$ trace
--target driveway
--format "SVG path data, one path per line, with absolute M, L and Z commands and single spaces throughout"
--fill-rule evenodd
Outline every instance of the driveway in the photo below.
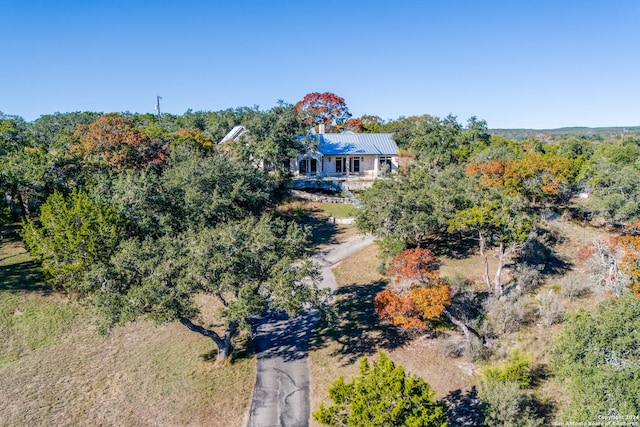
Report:
M 319 317 L 317 311 L 309 311 L 294 319 L 289 319 L 284 315 L 273 315 L 262 319 L 255 328 L 255 337 L 257 360 L 257 376 L 247 426 L 252 427 L 299 427 L 308 426 L 310 414 L 309 399 L 309 374 L 307 362 L 307 353 L 309 338 Z M 311 259 L 321 267 L 322 276 L 320 286 L 336 291 L 337 285 L 331 268 L 338 262 L 370 245 L 373 241 L 372 237 L 359 235 L 353 237 L 342 243 L 333 245 L 327 249 L 312 256 Z

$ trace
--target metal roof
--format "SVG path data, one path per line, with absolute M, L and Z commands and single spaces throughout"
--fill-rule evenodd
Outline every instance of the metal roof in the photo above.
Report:
M 392 138 L 392 134 L 388 133 L 380 134 L 366 134 L 349 132 L 347 133 L 330 133 L 315 135 L 320 140 L 316 150 L 324 155 L 350 155 L 363 154 L 386 155 L 398 155 L 398 150 L 397 145 Z
M 227 133 L 227 135 L 217 144 L 222 144 L 227 141 L 230 140 L 234 140 L 238 138 L 240 136 L 247 131 L 245 127 L 242 125 L 238 125 L 234 127 Z

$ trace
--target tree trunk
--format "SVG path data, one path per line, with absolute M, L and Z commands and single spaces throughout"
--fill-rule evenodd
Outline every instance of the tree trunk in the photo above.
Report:
M 231 338 L 235 335 L 238 326 L 237 322 L 231 322 L 228 327 L 223 337 L 220 337 L 215 331 L 209 330 L 199 325 L 194 324 L 190 319 L 185 318 L 181 318 L 180 322 L 187 327 L 191 331 L 199 333 L 204 336 L 211 338 L 217 346 L 218 353 L 217 358 L 218 361 L 225 361 L 231 356 Z
M 472 345 L 472 339 L 471 334 L 475 335 L 479 339 L 483 346 L 486 346 L 486 340 L 476 331 L 472 328 L 468 326 L 463 322 L 455 317 L 445 308 L 442 313 L 456 326 L 461 329 L 464 334 L 470 348 Z
M 443 312 L 448 319 L 456 326 L 462 330 L 465 335 L 466 338 L 468 343 L 471 344 L 471 335 L 468 327 L 461 321 L 456 318 L 446 309 L 444 309 Z
M 25 203 L 22 196 L 20 192 L 17 192 L 16 197 L 19 203 L 22 218 L 26 220 L 28 213 L 29 213 Z
M 485 251 L 486 247 L 486 242 L 481 232 L 479 232 L 480 249 L 480 253 L 483 259 L 484 264 L 484 268 L 483 279 L 490 292 L 492 290 L 492 286 L 490 282 L 489 273 L 489 268 L 487 256 Z
M 498 297 L 502 296 L 503 290 L 501 282 L 501 274 L 503 269 L 505 256 L 504 244 L 505 243 L 501 242 L 498 249 L 498 264 L 496 272 L 494 278 L 494 294 Z

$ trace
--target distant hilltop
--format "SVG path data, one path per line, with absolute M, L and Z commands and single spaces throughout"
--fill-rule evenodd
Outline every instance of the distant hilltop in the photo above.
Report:
M 566 127 L 554 129 L 489 129 L 489 133 L 511 139 L 520 140 L 532 137 L 543 140 L 566 135 L 573 135 L 595 137 L 610 137 L 621 136 L 623 132 L 627 135 L 636 134 L 640 134 L 640 126 L 632 126 L 628 127 L 599 127 L 595 128 L 585 127 Z

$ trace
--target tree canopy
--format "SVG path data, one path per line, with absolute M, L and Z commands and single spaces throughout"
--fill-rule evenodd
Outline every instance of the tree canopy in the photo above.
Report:
M 403 425 L 407 426 L 442 427 L 447 426 L 445 406 L 434 399 L 435 393 L 423 379 L 407 375 L 402 366 L 396 366 L 384 353 L 380 352 L 372 367 L 366 357 L 360 361 L 360 374 L 348 383 L 341 377 L 329 389 L 330 396 L 334 403 L 326 408 L 322 403 L 313 417 L 323 425 L 334 426 L 389 427 Z
M 600 306 L 596 313 L 580 310 L 569 317 L 564 329 L 556 338 L 552 353 L 553 369 L 556 375 L 567 384 L 572 396 L 571 402 L 564 412 L 564 419 L 572 421 L 591 421 L 607 415 L 617 415 L 621 416 L 636 415 L 640 413 L 640 347 L 638 343 L 638 332 L 640 328 L 640 299 L 629 295 L 607 301 Z
M 299 101 L 295 104 L 295 108 L 298 113 L 300 118 L 306 123 L 313 124 L 336 125 L 342 124 L 351 117 L 348 108 L 344 99 L 332 93 L 328 92 L 321 93 L 313 92 L 305 95 L 303 99 Z

